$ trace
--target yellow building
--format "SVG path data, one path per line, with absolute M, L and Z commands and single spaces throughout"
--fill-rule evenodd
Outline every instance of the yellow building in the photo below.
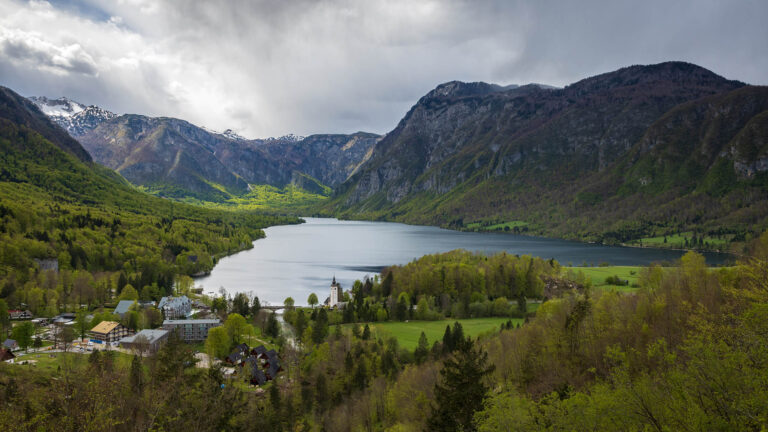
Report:
M 90 334 L 92 339 L 108 343 L 118 341 L 126 336 L 130 336 L 133 332 L 119 323 L 114 321 L 102 321 L 91 330 Z

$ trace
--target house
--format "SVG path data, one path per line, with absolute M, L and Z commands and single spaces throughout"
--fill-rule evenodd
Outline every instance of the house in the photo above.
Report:
M 59 326 L 64 325 L 73 321 L 74 321 L 76 316 L 75 313 L 62 313 L 52 318 L 52 323 Z
M 129 312 L 131 307 L 138 302 L 132 300 L 121 300 L 114 309 L 114 313 L 120 316 L 122 320 L 125 316 L 125 314 Z
M 14 320 L 25 319 L 29 319 L 33 318 L 33 316 L 31 312 L 27 310 L 8 310 L 8 312 L 10 319 Z
M 249 348 L 247 344 L 243 343 L 235 347 L 234 351 L 225 359 L 226 362 L 233 365 L 238 365 L 246 359 L 249 355 Z
M 18 344 L 15 340 L 9 338 L 4 341 L 2 347 L 11 351 L 20 349 Z
M 266 374 L 255 365 L 251 368 L 251 373 L 250 382 L 251 384 L 260 386 L 265 384 L 267 382 L 267 378 Z
M 121 347 L 128 349 L 135 349 L 139 350 L 146 349 L 148 352 L 153 353 L 157 352 L 167 341 L 170 334 L 170 331 L 163 329 L 145 329 L 132 336 L 128 336 L 120 339 L 119 343 Z
M 262 345 L 259 346 L 252 349 L 251 354 L 257 357 L 258 358 L 266 358 L 267 354 L 267 352 L 266 348 Z
M 4 348 L 0 348 L 0 362 L 5 361 L 14 360 L 15 356 L 11 351 L 11 350 Z
M 166 319 L 163 323 L 163 329 L 171 331 L 176 331 L 179 337 L 186 342 L 195 341 L 204 341 L 207 337 L 208 329 L 222 325 L 220 319 L 206 319 L 178 320 Z
M 172 319 L 183 318 L 191 314 L 192 305 L 190 300 L 187 296 L 176 297 L 172 297 L 164 297 L 159 301 L 158 307 L 162 312 L 165 319 Z
M 91 340 L 110 343 L 118 341 L 127 336 L 133 334 L 133 332 L 119 323 L 114 321 L 103 321 L 90 330 Z

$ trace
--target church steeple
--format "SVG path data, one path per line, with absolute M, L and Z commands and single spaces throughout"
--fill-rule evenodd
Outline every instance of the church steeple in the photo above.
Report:
M 332 285 L 336 285 L 336 283 L 335 274 L 333 277 Z

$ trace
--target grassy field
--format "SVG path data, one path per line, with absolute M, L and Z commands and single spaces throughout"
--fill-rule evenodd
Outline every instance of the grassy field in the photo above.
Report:
M 580 272 L 591 279 L 594 287 L 604 289 L 617 289 L 621 291 L 633 291 L 637 289 L 631 286 L 638 283 L 640 271 L 643 267 L 637 266 L 607 266 L 605 267 L 567 267 L 567 269 L 577 273 Z M 629 285 L 619 286 L 606 283 L 606 279 L 612 276 L 616 276 L 620 279 L 629 281 Z
M 442 339 L 446 326 L 450 325 L 453 326 L 454 321 L 459 321 L 463 327 L 465 335 L 469 335 L 475 337 L 479 334 L 494 330 L 499 330 L 501 324 L 506 322 L 511 319 L 514 324 L 522 323 L 524 319 L 510 318 L 493 317 L 489 318 L 484 318 L 453 320 L 449 319 L 437 321 L 382 322 L 374 323 L 369 323 L 372 332 L 381 336 L 392 336 L 396 337 L 401 347 L 412 350 L 417 347 L 419 337 L 422 331 L 426 334 L 430 348 L 434 342 Z
M 512 221 L 483 226 L 481 222 L 475 222 L 467 224 L 466 228 L 473 230 L 488 231 L 504 231 L 505 229 L 512 230 L 516 227 L 520 228 L 524 227 L 528 225 L 528 223 L 523 221 L 519 221 L 515 220 L 517 221 Z
M 88 365 L 90 353 L 71 353 L 73 352 L 63 353 L 59 352 L 55 353 L 42 352 L 40 353 L 32 353 L 17 357 L 15 365 L 19 367 L 28 368 L 47 374 L 55 374 L 59 366 L 63 369 L 68 366 L 73 369 L 84 367 Z M 119 352 L 114 351 L 116 368 L 127 368 L 131 366 L 132 356 Z M 25 361 L 30 361 L 30 363 L 25 365 L 19 363 Z
M 628 244 L 648 247 L 667 248 L 685 249 L 693 246 L 685 243 L 691 241 L 694 235 L 691 231 L 664 236 L 647 237 L 629 242 Z M 732 235 L 721 237 L 716 237 L 704 236 L 702 240 L 704 244 L 707 248 L 721 248 L 726 246 L 729 242 Z

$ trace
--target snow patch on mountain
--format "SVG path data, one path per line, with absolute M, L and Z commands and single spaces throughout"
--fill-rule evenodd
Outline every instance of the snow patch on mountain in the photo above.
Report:
M 61 127 L 68 131 L 70 135 L 76 138 L 94 129 L 104 122 L 116 117 L 117 114 L 93 105 L 87 106 L 83 104 L 65 97 L 50 99 L 43 96 L 29 98 L 35 105 Z

